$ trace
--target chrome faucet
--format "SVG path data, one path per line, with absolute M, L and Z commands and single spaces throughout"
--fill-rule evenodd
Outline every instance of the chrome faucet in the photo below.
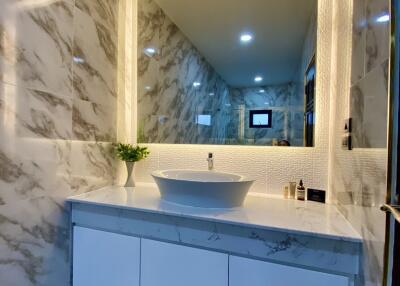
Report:
M 214 162 L 213 153 L 208 153 L 208 159 L 207 157 L 208 166 L 208 170 L 211 171 L 214 169 Z

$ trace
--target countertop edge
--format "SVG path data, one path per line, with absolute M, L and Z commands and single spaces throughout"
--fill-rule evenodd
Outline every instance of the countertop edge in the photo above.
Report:
M 231 220 L 227 220 L 215 218 L 205 217 L 188 214 L 184 214 L 164 211 L 162 210 L 154 210 L 143 208 L 112 204 L 108 203 L 96 202 L 92 202 L 78 198 L 82 195 L 78 195 L 76 196 L 67 197 L 66 201 L 72 204 L 75 203 L 91 205 L 113 208 L 120 209 L 143 212 L 147 213 L 167 215 L 170 216 L 184 218 L 209 222 L 220 223 L 237 226 L 248 228 L 254 228 L 262 230 L 270 231 L 283 232 L 290 233 L 296 235 L 310 236 L 325 239 L 344 241 L 354 243 L 362 243 L 363 241 L 361 237 L 340 236 L 329 234 L 318 233 L 299 230 L 287 228 L 283 228 L 272 226 L 268 226 L 256 224 L 248 224 L 235 221 Z M 101 188 L 100 190 L 105 188 Z

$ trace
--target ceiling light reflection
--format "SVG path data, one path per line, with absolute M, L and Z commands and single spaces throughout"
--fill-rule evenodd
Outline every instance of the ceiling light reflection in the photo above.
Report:
M 255 82 L 259 82 L 263 81 L 263 77 L 260 76 L 256 76 L 254 79 Z
M 376 22 L 380 23 L 384 23 L 390 21 L 390 15 L 388 14 L 384 14 L 380 16 L 376 19 Z
M 240 41 L 243 43 L 250 43 L 248 42 L 252 41 L 253 37 L 252 35 L 248 33 L 245 33 L 240 36 Z

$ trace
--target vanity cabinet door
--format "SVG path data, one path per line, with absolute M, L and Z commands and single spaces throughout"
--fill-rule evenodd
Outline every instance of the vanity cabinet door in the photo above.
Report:
M 142 239 L 141 274 L 141 286 L 205 286 L 228 286 L 228 255 L 220 253 L 178 245 L 150 240 Z
M 112 285 L 125 286 L 139 286 L 140 256 L 140 239 L 133 237 L 107 232 L 100 231 L 81 227 L 74 227 L 73 248 L 73 286 L 108 286 Z
M 339 276 L 300 268 L 291 267 L 283 265 L 239 257 L 233 256 L 229 256 L 229 286 L 291 286 L 296 285 L 319 286 L 347 286 L 351 285 L 348 277 Z

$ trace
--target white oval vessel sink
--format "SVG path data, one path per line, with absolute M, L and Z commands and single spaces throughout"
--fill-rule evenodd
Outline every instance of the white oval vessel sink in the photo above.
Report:
M 152 175 L 158 186 L 162 199 L 172 202 L 192 206 L 210 208 L 228 208 L 241 206 L 254 180 L 247 179 L 243 176 L 234 174 L 220 172 L 210 171 L 180 170 L 164 170 L 152 172 Z

